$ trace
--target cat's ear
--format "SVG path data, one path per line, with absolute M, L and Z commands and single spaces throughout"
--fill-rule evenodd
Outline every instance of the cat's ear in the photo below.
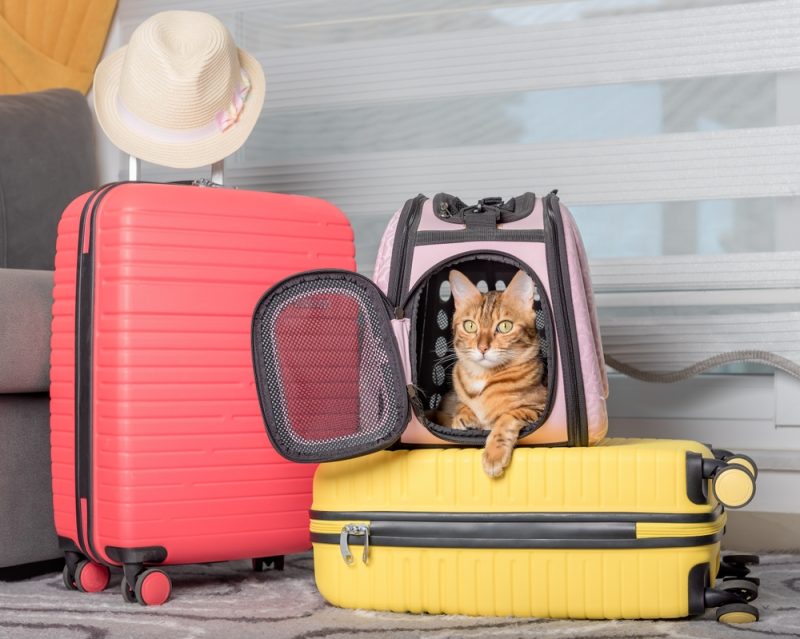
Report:
M 449 274 L 449 280 L 455 304 L 459 306 L 466 304 L 479 302 L 481 297 L 481 293 L 473 283 L 463 274 L 457 270 L 451 270 Z
M 508 284 L 504 294 L 507 296 L 509 295 L 521 301 L 526 308 L 532 308 L 534 301 L 535 284 L 530 276 L 520 269 Z

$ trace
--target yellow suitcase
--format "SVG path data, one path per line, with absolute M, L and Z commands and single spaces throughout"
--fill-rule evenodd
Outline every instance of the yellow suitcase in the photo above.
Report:
M 673 618 L 701 614 L 708 608 L 717 608 L 717 619 L 727 622 L 755 621 L 759 612 L 749 602 L 757 596 L 757 579 L 748 576 L 747 564 L 757 562 L 757 557 L 739 556 L 720 561 L 720 543 L 726 523 L 725 507 L 743 506 L 753 495 L 757 470 L 749 458 L 711 449 L 694 441 L 609 439 L 592 448 L 518 448 L 508 471 L 501 479 L 490 479 L 481 471 L 480 449 L 421 449 L 382 451 L 363 457 L 320 465 L 315 477 L 311 529 L 317 587 L 328 602 L 341 607 L 403 612 L 565 618 Z

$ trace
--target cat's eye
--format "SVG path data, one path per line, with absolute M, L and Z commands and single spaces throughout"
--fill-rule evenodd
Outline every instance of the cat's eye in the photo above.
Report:
M 506 333 L 510 332 L 513 326 L 512 322 L 508 320 L 503 320 L 496 326 L 496 331 L 500 333 Z
M 477 332 L 477 325 L 474 321 L 470 320 L 465 320 L 463 323 L 464 330 L 468 333 L 473 333 Z

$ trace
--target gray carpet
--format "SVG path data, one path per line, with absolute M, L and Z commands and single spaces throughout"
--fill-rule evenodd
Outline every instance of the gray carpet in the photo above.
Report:
M 60 574 L 50 574 L 17 582 L 0 582 L 0 637 L 18 639 L 121 639 L 125 638 L 296 639 L 358 637 L 366 639 L 386 636 L 401 639 L 421 636 L 441 638 L 456 637 L 524 637 L 648 638 L 800 638 L 800 555 L 766 555 L 753 573 L 763 580 L 757 604 L 761 611 L 761 622 L 744 626 L 722 626 L 709 614 L 702 619 L 674 621 L 581 621 L 412 615 L 342 610 L 326 605 L 314 588 L 311 554 L 288 557 L 285 572 L 253 573 L 245 562 L 170 568 L 174 585 L 173 598 L 161 607 L 148 608 L 123 602 L 119 592 L 120 574 L 114 574 L 108 590 L 96 595 L 65 591 Z

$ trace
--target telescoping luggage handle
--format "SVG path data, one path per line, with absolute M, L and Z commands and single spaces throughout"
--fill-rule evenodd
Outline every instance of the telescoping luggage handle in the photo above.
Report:
M 196 180 L 189 181 L 189 183 L 205 186 L 223 186 L 224 182 L 224 158 L 211 165 L 211 174 L 210 181 L 204 178 Z M 139 181 L 139 177 L 141 173 L 141 160 L 133 155 L 128 155 L 128 181 Z
M 393 309 L 387 298 L 369 279 L 354 272 L 337 270 L 321 270 L 302 273 L 288 278 L 267 291 L 256 307 L 252 328 L 252 346 L 258 394 L 269 438 L 278 453 L 290 460 L 300 462 L 324 462 L 355 457 L 386 448 L 398 440 L 408 421 L 410 407 L 404 364 L 394 336 L 395 325 L 409 320 L 392 319 Z

